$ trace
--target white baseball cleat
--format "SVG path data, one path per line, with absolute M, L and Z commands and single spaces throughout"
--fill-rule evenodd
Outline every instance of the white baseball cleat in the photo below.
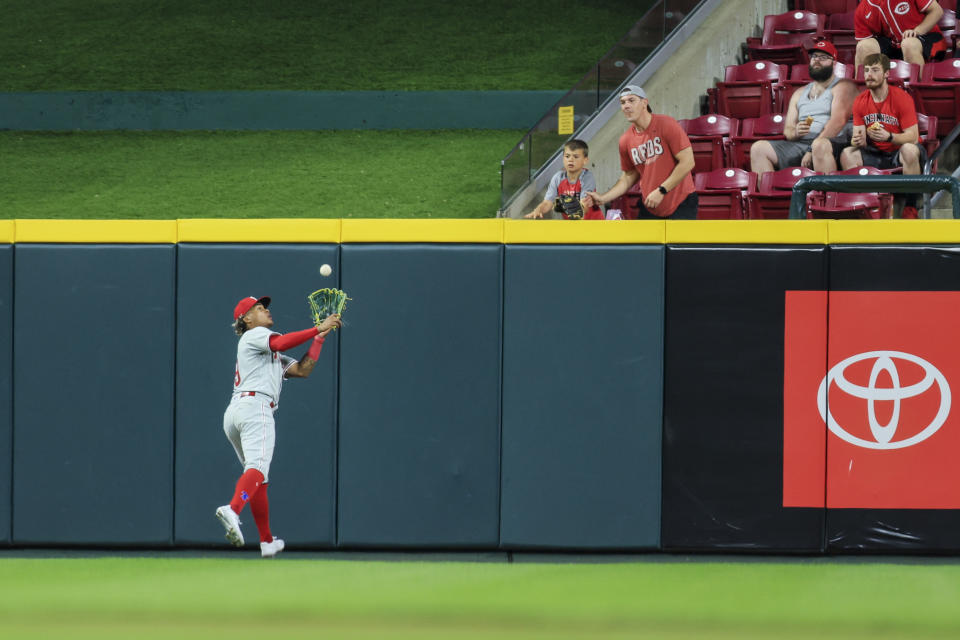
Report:
M 241 523 L 238 516 L 229 505 L 220 506 L 216 511 L 216 517 L 220 520 L 226 531 L 225 538 L 233 545 L 237 547 L 241 547 L 245 544 L 242 532 L 240 528 Z
M 276 537 L 275 536 L 271 542 L 261 542 L 260 544 L 262 557 L 267 558 L 273 557 L 285 549 L 285 544 L 283 540 Z

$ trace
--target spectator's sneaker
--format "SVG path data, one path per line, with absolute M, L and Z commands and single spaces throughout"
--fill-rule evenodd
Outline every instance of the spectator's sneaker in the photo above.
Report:
M 226 531 L 225 537 L 233 546 L 240 547 L 244 546 L 244 540 L 242 532 L 240 528 L 241 523 L 238 516 L 229 505 L 220 506 L 216 511 L 216 517 L 220 520 Z
M 912 206 L 905 206 L 902 211 L 902 219 L 919 219 L 918 211 L 916 207 Z
M 276 537 L 275 536 L 271 542 L 261 542 L 260 544 L 262 557 L 267 558 L 273 557 L 285 549 L 285 544 L 283 540 Z

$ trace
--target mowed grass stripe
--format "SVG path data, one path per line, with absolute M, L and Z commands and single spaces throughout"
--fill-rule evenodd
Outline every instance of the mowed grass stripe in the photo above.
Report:
M 0 181 L 4 186 L 2 218 L 159 219 L 198 218 L 493 218 L 500 203 L 499 160 L 522 134 L 518 131 L 460 130 L 456 131 L 126 132 L 42 133 L 0 132 Z
M 24 633 L 49 631 L 65 618 L 78 630 L 141 623 L 146 632 L 178 628 L 186 634 L 200 634 L 212 624 L 221 631 L 268 623 L 285 636 L 313 628 L 349 631 L 359 637 L 410 637 L 457 632 L 457 637 L 533 637 L 532 632 L 549 632 L 549 637 L 618 637 L 649 632 L 655 637 L 882 637 L 937 638 L 960 634 L 960 616 L 955 605 L 960 595 L 960 567 L 953 564 L 666 562 L 597 565 L 411 562 L 350 562 L 297 559 L 296 553 L 265 563 L 246 554 L 241 559 L 130 558 L 0 560 L 0 620 Z
M 352 0 L 348 3 L 325 0 L 83 0 L 6 0 L 0 26 L 0 60 L 4 60 L 0 91 L 126 90 L 530 90 L 570 88 L 652 5 L 654 0 L 597 0 L 587 3 L 571 0 L 481 0 L 468 6 L 437 0 L 407 0 L 398 4 L 376 0 Z

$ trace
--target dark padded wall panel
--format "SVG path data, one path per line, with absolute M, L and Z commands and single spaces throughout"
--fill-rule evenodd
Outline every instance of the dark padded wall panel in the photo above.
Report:
M 502 246 L 480 245 L 343 245 L 342 250 L 343 285 L 353 300 L 349 305 L 342 337 L 338 540 L 342 546 L 439 547 L 494 547 L 498 544 L 500 343 Z
M 568 548 L 573 549 L 656 548 L 659 541 L 661 412 L 662 392 L 663 247 L 573 246 L 507 246 L 505 259 L 501 546 L 505 548 Z
M 167 245 L 20 245 L 16 246 L 14 327 L 15 362 L 13 535 L 15 543 L 137 544 L 169 544 L 172 540 L 174 309 L 175 247 Z
M 822 547 L 823 508 L 783 508 L 783 407 L 785 290 L 824 290 L 826 283 L 826 247 L 717 247 L 671 246 L 667 247 L 662 542 L 664 549 L 715 550 L 719 549 L 819 551 Z
M 913 508 L 827 508 L 828 551 L 955 552 L 960 549 L 957 489 L 960 478 L 955 456 L 960 442 L 960 414 L 956 408 L 960 392 L 960 343 L 955 324 L 960 286 L 960 250 L 956 247 L 914 246 L 851 246 L 831 248 L 830 286 L 834 292 L 887 292 L 883 296 L 859 295 L 860 305 L 848 306 L 845 314 L 838 302 L 831 305 L 831 325 L 854 322 L 854 330 L 842 334 L 839 325 L 831 333 L 831 363 L 872 350 L 895 350 L 923 358 L 941 372 L 952 390 L 952 408 L 942 426 L 927 439 L 907 447 L 880 451 L 850 446 L 831 434 L 828 440 L 828 486 L 828 507 L 842 502 L 849 507 L 859 500 Z M 892 442 L 900 441 L 924 429 L 941 400 L 935 385 L 922 393 L 901 397 Z M 843 404 L 855 409 L 836 419 L 851 432 L 866 418 L 867 402 L 856 403 L 835 390 L 830 394 L 832 411 L 839 413 Z M 892 362 L 903 388 L 919 381 L 924 373 L 908 361 L 895 357 Z M 867 386 L 875 358 L 846 369 L 845 376 L 858 385 Z M 892 424 L 892 401 L 875 401 L 876 420 L 881 424 Z M 850 468 L 849 457 L 857 474 L 850 473 L 846 485 L 832 480 L 832 468 Z M 891 386 L 888 371 L 877 379 L 875 387 Z M 861 431 L 862 439 L 873 440 L 869 430 Z
M 12 449 L 12 349 L 13 325 L 13 261 L 14 249 L 12 245 L 0 245 L 0 543 L 9 543 L 11 539 L 11 517 Z
M 231 327 L 233 308 L 242 297 L 270 295 L 274 330 L 283 333 L 312 327 L 306 296 L 316 288 L 336 286 L 339 274 L 337 245 L 275 245 L 181 244 L 179 251 L 178 295 L 176 490 L 176 539 L 179 544 L 225 544 L 222 527 L 213 515 L 217 507 L 230 501 L 242 468 L 223 431 L 223 414 L 231 395 L 238 339 Z M 291 546 L 331 547 L 335 542 L 336 414 L 336 372 L 339 336 L 332 332 L 326 341 L 318 363 L 309 378 L 286 380 L 275 416 L 277 442 L 270 473 L 270 511 L 272 530 Z M 240 515 L 248 545 L 259 540 L 249 507 Z M 321 277 L 317 269 L 326 262 L 336 269 L 330 278 Z M 286 353 L 298 360 L 309 348 L 309 342 Z

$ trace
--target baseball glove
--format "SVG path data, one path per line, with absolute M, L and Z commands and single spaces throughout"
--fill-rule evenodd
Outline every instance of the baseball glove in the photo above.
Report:
M 567 194 L 562 194 L 556 198 L 555 203 L 554 210 L 569 219 L 583 219 L 584 213 L 580 200 L 575 196 Z
M 341 314 L 348 300 L 350 300 L 344 291 L 338 289 L 324 288 L 313 292 L 308 297 L 308 301 L 314 323 L 318 328 L 328 316 L 335 314 Z

